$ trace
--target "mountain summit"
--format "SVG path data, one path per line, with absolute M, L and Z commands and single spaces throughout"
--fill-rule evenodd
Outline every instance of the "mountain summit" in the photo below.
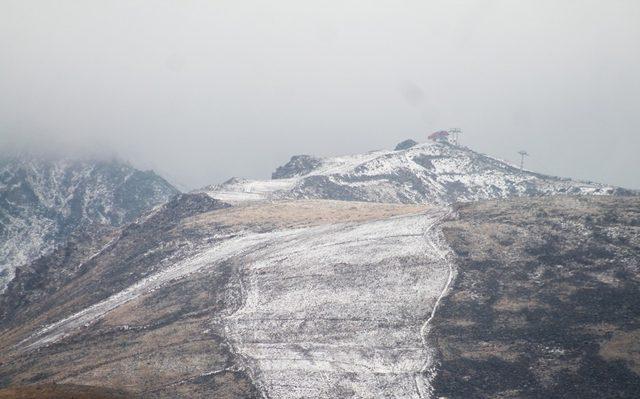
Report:
M 219 199 L 230 201 L 246 201 L 283 198 L 348 200 L 372 202 L 444 204 L 520 196 L 535 196 L 559 194 L 609 194 L 622 193 L 621 189 L 607 185 L 545 175 L 518 168 L 505 162 L 476 152 L 468 148 L 444 142 L 417 143 L 408 140 L 399 144 L 394 151 L 383 150 L 354 155 L 325 158 L 319 158 L 306 155 L 297 155 L 274 172 L 271 180 L 261 181 L 234 178 L 222 184 L 206 187 L 202 190 Z
M 95 220 L 105 223 L 73 235 L 53 251 L 18 269 L 0 299 L 0 389 L 57 383 L 131 389 L 133 396 L 160 398 L 415 398 L 519 398 L 528 397 L 635 398 L 640 390 L 638 336 L 640 273 L 638 272 L 640 196 L 552 195 L 558 193 L 616 194 L 621 189 L 540 175 L 448 143 L 407 144 L 397 150 L 331 158 L 296 156 L 268 181 L 231 180 L 198 193 L 182 194 L 118 229 L 107 224 L 118 224 L 171 192 L 161 180 L 118 164 L 84 164 L 48 169 L 40 165 L 15 169 L 3 182 L 6 204 L 24 204 L 24 222 L 49 228 L 33 231 L 37 238 Z M 62 205 L 55 211 L 46 192 Z M 452 206 L 434 205 L 453 201 L 466 201 Z M 501 198 L 493 201 L 472 201 L 483 198 Z

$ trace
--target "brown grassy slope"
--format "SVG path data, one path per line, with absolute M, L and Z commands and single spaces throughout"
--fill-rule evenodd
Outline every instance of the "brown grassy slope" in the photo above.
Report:
M 120 390 L 116 390 L 100 387 L 85 386 L 79 385 L 45 384 L 44 385 L 17 387 L 0 389 L 0 399 L 132 399 L 138 397 Z
M 435 381 L 436 397 L 503 398 L 636 398 L 640 397 L 640 260 L 640 197 L 546 197 L 484 202 L 460 205 L 457 218 L 444 224 L 444 234 L 456 256 L 458 275 L 434 320 L 430 336 L 439 350 L 441 363 Z
M 227 209 L 201 213 L 185 220 L 185 228 L 209 229 L 215 226 L 223 226 L 234 231 L 248 229 L 254 231 L 260 231 L 287 228 L 298 228 L 337 223 L 359 222 L 363 221 L 384 219 L 396 216 L 423 212 L 430 207 L 423 204 L 413 204 L 409 205 L 399 204 L 374 203 L 350 201 L 318 200 L 298 200 L 294 201 L 280 201 L 243 204 Z

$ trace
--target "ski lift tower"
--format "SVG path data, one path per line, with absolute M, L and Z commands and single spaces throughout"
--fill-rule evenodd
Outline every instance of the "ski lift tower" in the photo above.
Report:
M 522 150 L 517 153 L 521 155 L 521 159 L 520 170 L 523 171 L 524 159 L 526 156 L 530 156 L 529 155 L 526 150 Z
M 448 133 L 454 138 L 454 142 L 457 146 L 459 143 L 459 135 L 462 134 L 462 130 L 459 128 L 450 128 L 448 131 Z

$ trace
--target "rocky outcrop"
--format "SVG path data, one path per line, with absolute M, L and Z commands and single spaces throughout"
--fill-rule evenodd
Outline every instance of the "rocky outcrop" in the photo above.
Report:
M 320 166 L 321 162 L 318 158 L 312 157 L 308 155 L 294 155 L 289 162 L 282 166 L 278 167 L 274 173 L 272 173 L 272 179 L 279 179 L 288 178 L 305 175 L 309 173 L 319 166 Z
M 396 151 L 405 150 L 410 148 L 418 144 L 419 143 L 411 139 L 407 139 L 397 144 L 395 148 L 393 149 Z

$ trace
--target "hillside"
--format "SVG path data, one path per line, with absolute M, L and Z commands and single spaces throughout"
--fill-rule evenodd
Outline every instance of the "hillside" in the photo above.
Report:
M 74 244 L 66 250 L 95 253 L 79 272 L 48 295 L 31 296 L 30 291 L 12 291 L 13 303 L 3 306 L 13 310 L 0 320 L 1 353 L 0 379 L 11 386 L 47 382 L 99 385 L 160 397 L 258 397 L 268 392 L 275 397 L 341 396 L 350 393 L 420 397 L 415 384 L 427 391 L 429 377 L 419 373 L 431 364 L 423 333 L 424 325 L 451 273 L 436 239 L 438 231 L 430 227 L 444 215 L 443 209 L 412 205 L 350 203 L 330 201 L 285 202 L 229 208 L 202 195 L 185 195 L 161 208 L 151 217 L 128 227 L 113 241 L 99 249 L 103 242 Z M 42 272 L 20 275 L 21 286 L 31 286 Z M 55 252 L 45 264 L 55 264 L 71 258 Z M 82 250 L 83 245 L 93 245 L 93 250 Z
M 15 268 L 27 263 L 48 252 L 78 231 L 96 224 L 117 227 L 128 223 L 154 207 L 165 202 L 178 191 L 152 171 L 144 172 L 117 161 L 76 160 L 72 159 L 38 157 L 29 155 L 22 155 L 0 159 L 0 293 L 13 277 Z
M 458 207 L 458 217 L 443 224 L 444 235 L 453 252 L 458 274 L 449 296 L 443 300 L 430 335 L 438 351 L 439 365 L 434 384 L 436 397 L 526 398 L 637 398 L 640 391 L 640 249 L 640 200 L 636 198 L 578 197 L 552 197 L 543 199 L 524 199 L 465 204 Z
M 558 196 L 473 203 L 457 206 L 455 212 L 435 206 L 311 200 L 242 203 L 232 207 L 202 194 L 187 194 L 173 200 L 148 217 L 125 228 L 115 236 L 76 241 L 42 259 L 32 273 L 21 274 L 12 287 L 42 287 L 8 292 L 13 301 L 0 303 L 0 309 L 9 309 L 0 320 L 0 380 L 5 387 L 52 382 L 103 386 L 159 398 L 334 397 L 568 397 L 634 397 L 640 386 L 636 340 L 640 311 L 633 297 L 640 287 L 638 270 L 640 203 L 637 197 Z M 64 269 L 77 271 L 66 279 L 40 278 Z M 83 257 L 82 267 L 71 267 Z
M 103 388 L 78 385 L 45 384 L 18 388 L 12 388 L 0 389 L 0 399 L 139 399 L 138 397 L 119 390 L 115 390 Z

